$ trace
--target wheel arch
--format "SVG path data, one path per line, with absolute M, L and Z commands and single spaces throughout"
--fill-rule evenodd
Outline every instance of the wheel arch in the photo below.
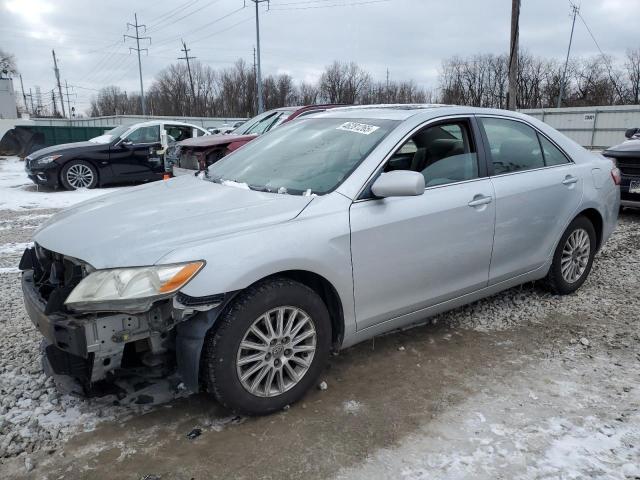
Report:
M 582 216 L 586 217 L 592 224 L 596 233 L 596 251 L 599 250 L 602 244 L 604 221 L 602 216 L 598 210 L 594 208 L 588 208 L 581 211 L 575 218 Z
M 298 282 L 310 288 L 319 295 L 327 308 L 331 320 L 332 332 L 332 345 L 334 350 L 338 350 L 344 337 L 345 326 L 343 306 L 339 295 L 335 287 L 324 277 L 316 273 L 306 270 L 287 270 L 272 274 L 257 281 L 263 281 L 271 278 L 280 277 L 284 277 Z
M 201 312 L 191 319 L 177 324 L 176 350 L 178 371 L 185 384 L 193 391 L 197 392 L 202 390 L 203 355 L 204 340 L 207 335 L 213 333 L 219 324 L 218 321 L 233 304 L 238 294 L 260 282 L 274 278 L 287 278 L 298 282 L 310 288 L 319 295 L 327 308 L 331 322 L 332 332 L 332 350 L 337 351 L 341 347 L 345 331 L 345 323 L 343 307 L 343 303 L 336 289 L 331 282 L 321 275 L 307 270 L 285 270 L 269 274 L 256 280 L 242 289 L 225 294 L 225 299 L 220 306 L 209 311 Z

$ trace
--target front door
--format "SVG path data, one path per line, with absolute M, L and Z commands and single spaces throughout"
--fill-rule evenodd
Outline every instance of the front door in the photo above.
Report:
M 350 210 L 352 245 L 352 257 L 357 329 L 361 329 L 481 289 L 487 285 L 493 241 L 495 208 L 493 187 L 490 180 L 483 174 L 484 166 L 480 161 L 471 122 L 467 119 L 455 119 L 421 129 L 402 145 L 387 162 L 384 171 L 406 169 L 421 172 L 425 177 L 426 190 L 421 196 L 379 199 L 371 198 L 354 202 Z
M 149 180 L 160 178 L 164 168 L 160 152 L 162 148 L 160 137 L 160 125 L 140 126 L 131 132 L 127 136 L 111 147 L 110 154 L 111 167 L 115 176 L 124 181 L 131 180 Z

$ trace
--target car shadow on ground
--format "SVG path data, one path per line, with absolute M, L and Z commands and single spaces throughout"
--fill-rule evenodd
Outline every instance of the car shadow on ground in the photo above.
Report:
M 272 472 L 266 478 L 322 478 L 336 473 L 338 469 L 360 462 L 377 449 L 391 446 L 453 405 L 466 400 L 482 384 L 515 372 L 525 364 L 519 360 L 506 362 L 503 357 L 513 353 L 512 332 L 485 333 L 453 329 L 444 324 L 428 325 L 393 333 L 350 348 L 333 357 L 322 378 L 329 385 L 326 390 L 315 389 L 290 408 L 267 417 L 244 418 L 227 411 L 206 394 L 199 394 L 173 401 L 146 414 L 133 416 L 122 421 L 102 423 L 95 431 L 78 435 L 65 444 L 64 451 L 73 452 L 60 467 L 62 472 L 68 461 L 84 465 L 98 476 L 109 473 L 112 478 L 140 478 L 150 474 L 171 478 L 253 478 L 256 471 Z M 519 351 L 525 353 L 539 346 L 533 335 L 529 335 Z M 118 460 L 118 473 L 108 467 Z M 176 477 L 177 465 L 182 473 Z

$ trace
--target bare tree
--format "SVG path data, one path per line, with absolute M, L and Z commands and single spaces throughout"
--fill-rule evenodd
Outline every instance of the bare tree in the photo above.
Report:
M 0 77 L 5 76 L 9 77 L 13 75 L 18 73 L 17 67 L 16 60 L 14 55 L 0 48 Z
M 626 56 L 626 61 L 624 65 L 626 72 L 628 84 L 628 102 L 635 104 L 640 104 L 640 48 L 635 48 L 637 49 L 627 51 Z
M 353 62 L 347 63 L 336 61 L 327 67 L 321 76 L 319 88 L 321 96 L 330 103 L 336 103 L 353 104 L 358 103 L 361 97 L 365 96 L 370 87 L 371 79 L 370 75 Z

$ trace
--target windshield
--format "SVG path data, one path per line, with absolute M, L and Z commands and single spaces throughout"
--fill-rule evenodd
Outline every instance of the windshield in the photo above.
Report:
M 130 129 L 130 126 L 122 125 L 114 128 L 97 137 L 91 138 L 89 141 L 96 143 L 109 143 L 116 138 L 118 138 L 123 134 Z
M 360 163 L 399 122 L 391 120 L 367 119 L 308 118 L 289 123 L 250 143 L 209 167 L 207 176 L 213 181 L 263 191 L 294 194 L 323 194 L 334 190 Z
M 249 120 L 245 123 L 241 125 L 232 132 L 235 134 L 241 135 L 254 134 L 262 134 L 284 121 L 293 112 L 289 111 L 274 111 L 272 110 L 259 115 Z

